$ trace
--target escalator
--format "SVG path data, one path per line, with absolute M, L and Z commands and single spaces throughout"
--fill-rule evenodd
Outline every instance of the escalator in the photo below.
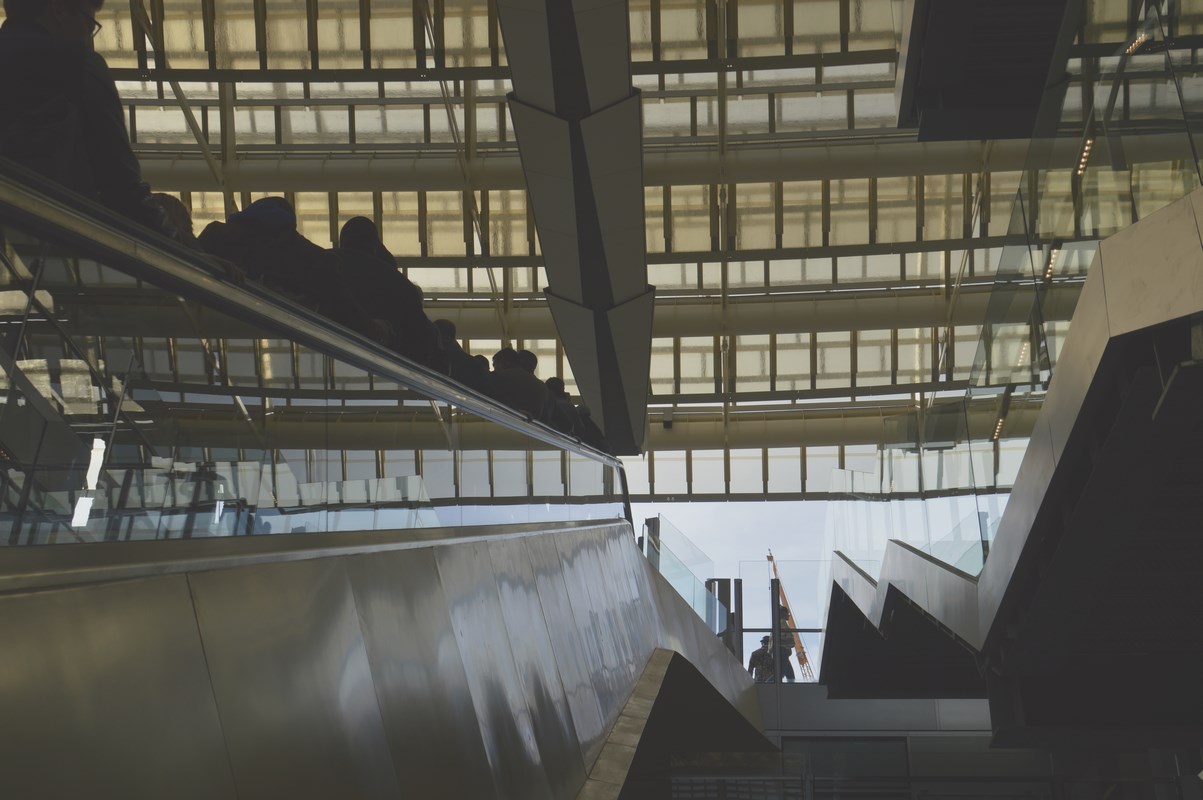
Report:
M 533 797 L 618 796 L 645 730 L 659 730 L 680 700 L 663 689 L 701 679 L 694 711 L 726 715 L 728 729 L 714 734 L 758 737 L 759 713 L 750 681 L 723 644 L 636 550 L 620 462 L 450 381 L 254 284 L 233 285 L 206 259 L 4 164 L 0 172 L 0 544 L 0 783 L 0 797 Z
M 902 542 L 890 542 L 877 579 L 837 553 L 822 675 L 834 697 L 989 697 L 996 742 L 1029 746 L 1102 745 L 1117 741 L 1149 747 L 1194 744 L 1203 739 L 1203 692 L 1196 678 L 1203 666 L 1203 540 L 1199 528 L 1203 469 L 1203 251 L 1197 220 L 1203 209 L 1203 193 L 1197 191 L 1104 241 L 1085 285 L 1046 398 L 997 533 L 980 574 L 964 573 Z

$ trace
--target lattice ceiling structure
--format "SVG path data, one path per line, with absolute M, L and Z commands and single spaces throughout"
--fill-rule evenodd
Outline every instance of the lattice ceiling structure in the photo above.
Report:
M 1028 154 L 1028 142 L 918 142 L 914 131 L 896 129 L 895 82 L 905 6 L 901 0 L 629 0 L 633 83 L 642 93 L 648 280 L 657 287 L 651 374 L 649 457 L 626 459 L 635 497 L 733 496 L 799 498 L 826 494 L 831 467 L 889 470 L 889 490 L 899 494 L 956 489 L 957 462 L 978 466 L 977 483 L 1009 484 L 1042 392 L 1027 392 L 995 435 L 996 401 L 969 410 L 967 426 L 990 444 L 986 451 L 882 449 L 931 398 L 960 397 L 986 362 L 992 385 L 1031 383 L 1039 370 L 1027 313 L 1009 319 L 991 300 Z M 198 230 L 227 212 L 222 182 L 238 206 L 267 194 L 287 194 L 298 210 L 302 233 L 326 247 L 351 215 L 374 217 L 401 268 L 424 289 L 431 316 L 454 319 L 470 351 L 490 353 L 506 338 L 539 354 L 542 375 L 559 374 L 576 390 L 542 292 L 546 277 L 505 97 L 510 88 L 505 48 L 493 0 L 145 0 L 151 27 L 162 31 L 165 63 L 123 2 L 105 7 L 96 44 L 116 74 L 136 152 L 154 189 L 178 193 L 192 209 Z M 1043 253 L 1064 249 L 1041 302 L 1050 360 L 1065 331 L 1092 251 L 1073 248 L 1130 224 L 1176 180 L 1157 156 L 1133 157 L 1120 188 L 1111 169 L 1082 206 L 1071 167 L 1043 174 L 1039 236 Z M 1127 0 L 1090 0 L 1072 55 L 1062 124 L 1081 124 L 1100 81 L 1100 64 L 1133 30 L 1136 11 Z M 1164 82 L 1133 80 L 1123 89 L 1124 118 L 1137 118 L 1167 102 Z M 1185 3 L 1173 21 L 1179 34 L 1193 34 L 1203 15 Z M 185 97 L 212 157 L 208 164 L 170 83 Z M 998 323 L 983 346 L 983 318 L 989 313 Z M 472 207 L 478 209 L 482 237 L 473 235 Z

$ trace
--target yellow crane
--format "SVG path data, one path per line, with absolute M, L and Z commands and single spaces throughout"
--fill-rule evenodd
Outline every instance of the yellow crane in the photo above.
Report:
M 816 680 L 813 670 L 811 666 L 806 648 L 800 634 L 795 631 L 791 634 L 794 639 L 797 659 L 800 669 L 799 680 L 812 682 Z M 772 566 L 773 577 L 777 580 L 780 606 L 786 610 L 787 614 L 785 621 L 786 626 L 792 629 L 798 628 L 788 601 L 783 583 L 780 579 L 775 559 L 770 550 L 767 559 Z

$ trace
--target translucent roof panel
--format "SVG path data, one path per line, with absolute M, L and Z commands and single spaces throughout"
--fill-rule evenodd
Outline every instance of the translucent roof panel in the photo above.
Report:
M 652 354 L 652 407 L 823 408 L 834 415 L 864 413 L 980 378 L 986 385 L 1041 376 L 1041 359 L 1053 360 L 1068 321 L 1067 309 L 1089 264 L 1094 242 L 1179 197 L 1194 168 L 1180 153 L 1131 147 L 1123 164 L 1107 153 L 1074 170 L 1091 111 L 1108 101 L 1120 60 L 1088 45 L 1121 45 L 1135 24 L 1127 2 L 1088 0 L 1083 37 L 1069 62 L 1070 85 L 1062 115 L 1068 145 L 1025 182 L 1023 150 L 917 142 L 912 131 L 896 130 L 895 81 L 905 5 L 901 0 L 738 0 L 722 37 L 705 0 L 633 0 L 628 4 L 634 85 L 641 91 L 645 159 L 644 236 L 659 305 Z M 166 78 L 176 77 L 209 146 L 229 167 L 236 206 L 268 194 L 283 194 L 297 207 L 301 232 L 326 247 L 351 215 L 373 218 L 400 268 L 423 287 L 432 316 L 455 318 L 474 353 L 495 350 L 503 341 L 499 318 L 510 318 L 509 338 L 535 348 L 545 371 L 571 379 L 570 365 L 554 340 L 543 294 L 546 277 L 506 99 L 511 86 L 497 14 L 484 0 L 434 2 L 428 31 L 421 0 L 393 4 L 292 0 L 167 0 L 146 4 L 165 41 L 166 73 L 125 5 L 106 6 L 96 46 L 114 69 L 134 146 L 153 184 L 177 194 L 192 211 L 197 230 L 225 215 L 226 201 L 200 164 L 200 149 Z M 1133 136 L 1183 116 L 1160 53 L 1136 54 L 1108 119 L 1108 136 Z M 1047 287 L 1013 297 L 1009 309 L 1043 306 L 1036 324 L 1016 312 L 991 328 L 990 285 L 1020 269 L 1031 283 L 1058 246 Z M 794 487 L 793 470 L 829 457 L 801 449 L 769 459 L 768 484 Z M 686 457 L 658 464 L 652 481 L 661 487 L 686 477 Z M 1203 27 L 1203 13 L 1181 3 L 1174 24 L 1181 36 Z M 1033 234 L 1032 253 L 1018 251 L 1005 235 Z M 1186 98 L 1200 97 L 1193 70 L 1182 69 Z M 797 485 L 820 486 L 826 478 L 799 475 Z M 457 153 L 469 164 L 470 185 L 465 188 Z M 899 485 L 910 485 L 909 462 L 902 460 Z

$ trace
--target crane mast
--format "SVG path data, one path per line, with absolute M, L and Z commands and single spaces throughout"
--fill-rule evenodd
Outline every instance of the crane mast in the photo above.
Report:
M 804 681 L 815 682 L 815 677 L 804 642 L 798 632 L 794 631 L 790 634 L 793 636 L 800 670 L 800 678 Z M 780 606 L 787 610 L 786 622 L 789 628 L 794 629 L 798 628 L 788 601 L 783 582 L 781 582 L 775 559 L 770 550 L 767 559 L 772 566 L 773 577 L 777 580 Z

